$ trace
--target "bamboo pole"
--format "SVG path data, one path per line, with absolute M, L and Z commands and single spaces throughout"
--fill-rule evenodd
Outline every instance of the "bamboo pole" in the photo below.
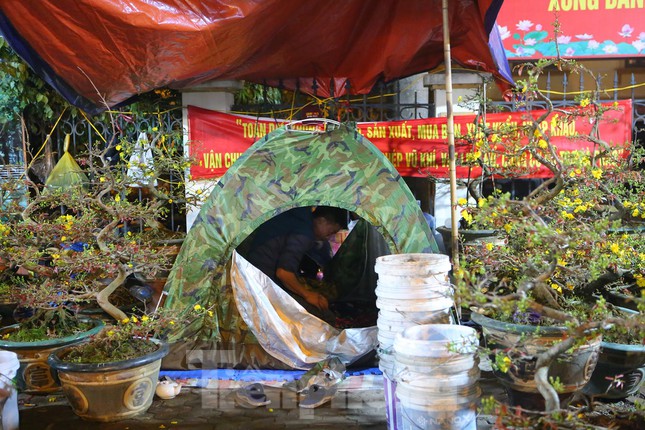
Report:
M 454 131 L 454 120 L 452 94 L 452 79 L 449 17 L 448 4 L 448 0 L 442 0 L 443 37 L 445 72 L 445 84 L 447 123 L 447 129 L 449 156 L 450 196 L 451 218 L 451 233 L 452 259 L 453 269 L 459 268 L 458 257 L 458 234 L 457 201 L 456 166 Z

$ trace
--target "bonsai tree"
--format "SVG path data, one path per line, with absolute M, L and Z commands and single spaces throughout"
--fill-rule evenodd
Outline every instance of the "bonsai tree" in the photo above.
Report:
M 175 247 L 164 245 L 165 239 L 177 237 L 178 233 L 169 231 L 163 224 L 171 203 L 183 206 L 194 204 L 204 196 L 202 190 L 193 195 L 186 195 L 184 175 L 191 162 L 183 153 L 181 131 L 150 129 L 135 141 L 125 139 L 114 129 L 115 139 L 102 147 L 88 145 L 77 151 L 75 159 L 66 151 L 45 184 L 36 183 L 25 176 L 3 182 L 0 197 L 0 260 L 6 268 L 1 273 L 2 281 L 13 286 L 8 292 L 11 301 L 18 302 L 25 311 L 17 316 L 25 326 L 49 324 L 48 335 L 54 334 L 54 321 L 58 326 L 72 320 L 80 303 L 95 302 L 117 322 L 129 316 L 111 301 L 128 282 L 140 283 L 170 269 L 177 251 Z M 149 291 L 139 289 L 134 295 L 150 302 Z
M 605 300 L 608 284 L 620 280 L 630 281 L 641 288 L 645 287 L 645 235 L 640 231 L 633 233 L 645 219 L 645 191 L 642 172 L 638 167 L 643 165 L 643 149 L 630 142 L 608 143 L 599 132 L 599 127 L 609 114 L 620 110 L 619 104 L 601 104 L 599 87 L 578 97 L 576 106 L 567 109 L 555 107 L 537 85 L 539 76 L 546 67 L 557 67 L 575 73 L 590 73 L 583 66 L 571 61 L 555 59 L 519 66 L 524 79 L 518 82 L 518 97 L 526 114 L 520 124 L 505 124 L 493 130 L 484 123 L 478 123 L 476 131 L 463 138 L 474 148 L 466 163 L 481 168 L 483 178 L 493 182 L 500 178 L 522 177 L 536 168 L 547 168 L 550 176 L 526 197 L 516 200 L 497 190 L 485 196 L 477 180 L 470 183 L 469 190 L 477 204 L 464 209 L 462 216 L 472 225 L 495 229 L 498 233 L 497 242 L 476 242 L 463 248 L 455 275 L 457 286 L 457 298 L 461 303 L 504 320 L 516 323 L 558 325 L 566 328 L 567 333 L 561 340 L 536 357 L 536 382 L 546 401 L 547 412 L 560 409 L 555 382 L 547 378 L 549 366 L 564 353 L 587 339 L 600 336 L 619 327 L 634 334 L 641 342 L 645 335 L 645 327 L 642 312 L 628 318 L 617 312 Z M 590 151 L 560 152 L 552 140 L 554 133 L 578 118 L 583 118 L 591 125 L 586 133 L 575 132 L 570 139 L 592 145 Z M 495 365 L 500 369 L 508 368 L 510 361 L 502 356 Z M 538 115 L 532 111 L 537 104 L 546 108 Z M 506 163 L 496 162 L 503 156 Z

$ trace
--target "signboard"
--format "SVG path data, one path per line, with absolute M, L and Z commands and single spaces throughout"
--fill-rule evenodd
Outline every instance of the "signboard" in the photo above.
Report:
M 508 60 L 524 60 L 556 56 L 556 48 L 554 26 L 557 17 L 560 27 L 557 39 L 560 55 L 565 58 L 625 58 L 645 55 L 645 0 L 505 0 L 497 17 L 497 23 Z
M 375 145 L 390 161 L 402 176 L 448 178 L 449 174 L 449 163 L 447 127 L 447 119 L 443 117 L 402 121 L 357 123 L 359 133 Z M 191 167 L 192 179 L 203 179 L 219 177 L 255 142 L 285 123 L 275 119 L 240 116 L 188 106 L 190 152 L 197 163 Z M 551 115 L 541 127 L 561 153 L 575 151 L 592 151 L 593 143 L 575 137 L 590 132 L 591 125 L 586 117 L 579 117 L 565 123 L 554 122 Z M 623 144 L 631 139 L 632 105 L 630 100 L 615 103 L 615 109 L 608 110 L 599 126 L 599 134 L 602 139 L 615 145 Z M 462 164 L 474 150 L 472 145 L 457 138 L 476 130 L 475 115 L 461 115 L 454 118 L 457 140 L 455 149 L 458 166 L 456 176 L 464 178 L 479 175 L 479 171 Z M 489 128 L 496 129 L 507 123 L 517 125 L 530 120 L 525 112 L 488 114 L 486 120 Z M 547 177 L 551 174 L 534 160 L 526 159 L 526 167 L 531 169 L 530 177 Z M 545 111 L 538 110 L 531 112 L 535 118 Z M 500 156 L 498 163 L 503 164 L 510 161 Z

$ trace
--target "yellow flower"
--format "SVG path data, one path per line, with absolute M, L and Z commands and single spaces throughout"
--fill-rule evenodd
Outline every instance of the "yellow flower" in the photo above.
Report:
M 496 134 L 492 134 L 490 138 L 492 143 L 497 143 L 501 141 L 501 138 Z
M 114 199 L 117 203 L 121 201 L 121 198 L 119 194 L 117 194 L 114 198 Z
M 138 318 L 135 316 L 134 315 L 131 319 L 132 322 L 134 323 L 138 323 Z
M 487 244 L 486 242 L 486 246 L 485 244 L 487 250 L 490 251 L 493 249 L 493 243 L 489 242 Z
M 116 145 L 115 149 L 118 151 L 121 151 L 122 147 L 121 145 Z
M 563 267 L 567 265 L 567 263 L 564 259 L 560 258 L 557 259 L 557 263 L 559 266 L 563 266 Z
M 174 325 L 175 323 L 175 322 L 171 320 L 170 322 L 169 320 L 169 324 L 171 325 Z
M 633 217 L 637 217 L 638 216 L 640 212 L 638 208 L 637 208 L 632 211 L 632 215 Z
M 195 306 L 194 304 L 194 309 L 195 311 L 199 311 L 201 308 L 202 307 L 198 304 L 196 304 Z
M 592 169 L 591 174 L 592 172 L 592 176 L 596 179 L 600 179 L 602 176 L 602 170 L 600 169 Z
M 472 216 L 467 210 L 463 210 L 461 213 L 462 218 L 467 222 L 472 222 L 473 217 Z
M 487 200 L 484 198 L 479 198 L 477 204 L 478 202 L 478 207 L 480 207 L 481 208 L 486 206 Z
M 62 236 L 61 238 L 61 242 L 65 242 L 67 239 L 67 237 L 66 236 Z
M 560 293 L 562 293 L 562 289 L 558 284 L 552 283 L 551 286 L 552 289 Z
M 507 233 L 507 234 L 511 232 L 512 228 L 512 225 L 508 223 L 506 223 L 503 228 L 504 228 L 504 229 Z
M 636 278 L 636 285 L 640 288 L 645 288 L 645 277 L 641 276 Z
M 548 146 L 548 144 L 546 140 L 542 139 L 541 138 L 538 142 L 538 147 L 542 149 L 546 149 Z
M 143 323 L 144 322 L 145 322 L 149 320 L 149 317 L 147 315 L 143 315 L 141 319 Z
M 104 177 L 100 177 L 99 180 L 101 182 L 105 182 L 106 180 L 106 178 Z
M 60 255 L 56 253 L 55 253 L 51 255 L 52 259 L 56 260 L 56 259 L 60 258 Z
M 551 121 L 551 127 L 554 128 L 556 127 L 558 123 L 559 116 L 560 115 L 556 114 L 552 116 Z
M 112 336 L 114 335 L 114 331 L 113 330 L 109 330 L 107 333 L 108 336 Z
M 213 311 L 209 310 L 207 312 L 209 317 L 213 317 L 214 314 Z
M 613 253 L 618 254 L 619 254 L 620 250 L 620 246 L 618 244 L 614 243 L 613 243 L 610 245 L 610 249 Z
M 465 198 L 459 198 L 458 200 L 458 204 L 461 206 L 463 206 L 467 205 L 467 199 Z
M 590 100 L 587 98 L 585 98 L 580 101 L 580 106 L 584 108 L 590 104 Z
M 130 321 L 130 319 L 126 317 L 127 318 L 122 319 L 121 322 L 123 324 L 128 324 Z

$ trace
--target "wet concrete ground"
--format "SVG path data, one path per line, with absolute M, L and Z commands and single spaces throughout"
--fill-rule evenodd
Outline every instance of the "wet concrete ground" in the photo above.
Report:
M 362 429 L 387 430 L 386 412 L 382 375 L 362 376 L 351 376 L 342 382 L 338 391 L 331 401 L 315 409 L 303 409 L 298 406 L 299 399 L 298 394 L 285 388 L 265 385 L 265 391 L 272 404 L 252 409 L 246 409 L 236 405 L 234 398 L 235 384 L 227 383 L 218 388 L 211 383 L 208 388 L 183 387 L 182 391 L 175 399 L 165 400 L 156 397 L 148 412 L 136 418 L 110 423 L 98 423 L 84 421 L 74 414 L 61 392 L 48 395 L 34 395 L 20 394 L 20 429 L 74 430 L 85 429 L 125 430 L 150 429 L 216 429 L 220 430 L 265 429 L 337 429 L 341 430 Z M 480 385 L 484 394 L 502 395 L 496 382 L 482 378 Z M 489 428 L 487 417 L 479 417 L 479 429 Z

